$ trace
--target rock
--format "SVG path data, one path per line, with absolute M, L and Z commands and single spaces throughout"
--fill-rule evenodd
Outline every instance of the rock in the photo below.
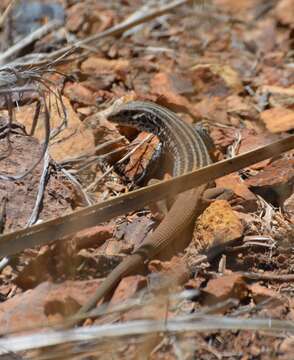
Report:
M 280 22 L 285 25 L 289 25 L 293 27 L 294 21 L 294 10 L 293 12 L 294 6 L 294 0 L 280 0 L 277 5 L 274 13 L 279 22 Z
M 274 108 L 263 111 L 260 115 L 261 120 L 262 120 L 269 131 L 273 133 L 277 133 L 294 129 L 294 110 L 289 109 L 281 107 L 276 107 L 278 108 Z
M 245 200 L 243 201 L 242 202 L 242 206 L 246 207 L 246 209 L 252 211 L 256 210 L 257 206 L 257 199 L 254 193 L 249 190 L 248 187 L 245 182 L 241 180 L 239 174 L 235 173 L 233 173 L 222 177 L 218 179 L 216 179 L 216 186 L 226 188 L 231 190 L 238 196 Z
M 72 101 L 84 105 L 94 105 L 96 104 L 95 97 L 92 91 L 83 86 L 82 84 L 78 83 L 66 83 L 64 90 L 64 95 Z
M 146 278 L 143 276 L 139 275 L 135 275 L 133 276 L 128 276 L 122 279 L 120 283 L 116 289 L 114 294 L 111 300 L 111 304 L 114 305 L 124 301 L 130 298 L 139 290 L 143 288 L 147 285 Z
M 214 279 L 210 280 L 207 285 L 203 290 L 203 300 L 204 304 L 209 306 L 216 304 L 221 301 L 224 301 L 231 298 L 233 299 L 244 300 L 248 295 L 248 289 L 246 284 L 242 276 L 238 274 L 230 274 L 232 275 L 227 275 Z
M 189 79 L 181 77 L 180 75 L 162 72 L 158 73 L 151 79 L 150 84 L 152 94 L 154 94 L 160 97 L 160 101 L 162 105 L 166 105 L 175 111 L 181 111 L 187 113 L 191 113 L 195 117 L 199 117 L 199 113 L 195 110 L 193 106 L 186 97 L 181 94 L 193 91 L 193 85 Z
M 70 240 L 74 243 L 77 250 L 85 248 L 98 247 L 102 245 L 106 240 L 111 238 L 113 234 L 114 230 L 114 227 L 110 225 L 98 225 L 100 226 L 96 226 L 77 232 Z
M 94 137 L 91 129 L 87 129 L 83 123 L 80 120 L 77 114 L 72 107 L 69 101 L 66 97 L 62 98 L 63 105 L 66 110 L 68 123 L 67 127 L 60 132 L 50 143 L 49 151 L 53 159 L 58 162 L 90 152 L 92 152 L 95 148 Z M 23 106 L 21 111 L 16 113 L 16 119 L 26 127 L 28 132 L 31 128 L 34 110 L 34 103 L 33 105 Z M 51 130 L 58 128 L 62 122 L 62 114 L 60 114 L 60 103 L 58 109 L 56 102 L 51 99 L 50 118 L 50 124 Z M 34 136 L 42 142 L 44 139 L 44 123 L 42 117 L 45 115 L 41 115 L 38 121 Z
M 274 204 L 276 206 L 282 206 L 285 200 L 291 195 L 293 191 L 294 171 L 294 159 L 284 159 L 275 161 L 255 175 L 245 180 L 245 184 L 251 188 L 257 193 L 263 197 L 269 202 Z
M 189 247 L 195 247 L 200 252 L 206 251 L 216 246 L 222 246 L 231 241 L 240 238 L 244 232 L 244 227 L 241 221 L 226 200 L 216 200 L 208 207 L 198 219 L 195 224 L 192 242 Z
M 82 63 L 81 68 L 83 72 L 92 76 L 97 76 L 110 73 L 115 73 L 117 78 L 124 78 L 130 68 L 130 64 L 128 60 L 121 59 L 111 60 L 94 56 L 90 57 Z
M 63 316 L 73 315 L 78 309 L 81 306 L 88 301 L 89 297 L 93 295 L 101 282 L 93 279 L 93 281 L 69 281 L 59 284 L 54 284 L 47 282 L 42 283 L 34 289 L 15 296 L 4 303 L 0 303 L 0 322 L 1 334 L 5 334 L 11 332 L 23 330 L 32 326 L 42 325 L 46 326 L 50 320 L 61 320 Z
M 266 300 L 270 298 L 273 298 L 277 300 L 280 299 L 279 303 L 280 302 L 282 306 L 282 303 L 281 296 L 274 290 L 261 285 L 257 283 L 253 284 L 248 286 L 250 291 L 251 291 L 251 295 L 255 303 L 257 304 Z M 276 302 L 275 305 L 276 307 Z

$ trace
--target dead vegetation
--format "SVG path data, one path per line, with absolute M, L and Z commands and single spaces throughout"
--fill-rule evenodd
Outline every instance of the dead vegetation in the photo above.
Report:
M 0 4 L 2 15 L 0 85 L 0 228 L 4 235 L 46 220 L 56 218 L 115 196 L 119 196 L 147 183 L 146 177 L 169 177 L 170 163 L 159 157 L 161 147 L 157 138 L 128 128 L 118 128 L 106 119 L 107 110 L 118 98 L 154 101 L 172 110 L 189 123 L 205 122 L 214 144 L 213 155 L 217 161 L 281 140 L 294 130 L 293 16 L 294 0 L 265 1 L 261 0 L 242 1 L 216 0 L 199 4 L 195 1 L 83 1 L 6 1 Z M 290 359 L 293 353 L 294 331 L 293 273 L 294 267 L 293 187 L 294 169 L 293 149 L 281 155 L 277 149 L 277 155 L 215 180 L 217 185 L 231 189 L 234 195 L 232 201 L 219 200 L 209 205 L 195 223 L 192 239 L 184 254 L 170 253 L 149 262 L 141 272 L 124 278 L 107 301 L 79 319 L 81 327 L 65 329 L 69 320 L 99 287 L 104 277 L 128 254 L 139 245 L 160 220 L 152 207 L 132 212 L 95 226 L 42 246 L 30 248 L 1 260 L 0 289 L 0 354 L 18 359 L 114 359 L 118 358 L 151 359 Z M 221 251 L 205 257 L 202 252 L 210 243 L 227 245 Z M 180 242 L 190 235 L 184 233 Z

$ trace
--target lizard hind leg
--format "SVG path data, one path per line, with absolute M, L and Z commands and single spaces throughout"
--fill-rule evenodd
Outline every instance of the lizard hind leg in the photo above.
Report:
M 172 199 L 168 199 L 170 198 L 166 199 L 165 199 L 154 202 L 149 204 L 148 206 L 155 219 L 159 221 L 162 221 L 163 219 L 167 214 L 172 204 Z M 151 185 L 156 184 L 162 180 L 155 179 L 151 179 L 148 181 L 148 185 Z
M 213 188 L 209 188 L 204 191 L 202 195 L 202 200 L 203 202 L 208 204 L 214 201 L 215 200 L 231 200 L 234 194 L 233 191 L 227 188 L 219 187 L 215 187 Z

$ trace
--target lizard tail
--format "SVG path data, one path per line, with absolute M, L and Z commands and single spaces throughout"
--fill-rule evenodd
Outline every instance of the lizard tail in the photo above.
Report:
M 110 291 L 114 289 L 122 278 L 130 274 L 133 270 L 137 270 L 138 266 L 143 263 L 144 260 L 140 254 L 134 254 L 127 256 L 106 278 L 104 282 L 100 285 L 95 294 L 91 297 L 89 301 L 81 307 L 76 315 L 78 316 L 84 314 L 93 308 L 95 308 L 98 302 L 107 295 Z

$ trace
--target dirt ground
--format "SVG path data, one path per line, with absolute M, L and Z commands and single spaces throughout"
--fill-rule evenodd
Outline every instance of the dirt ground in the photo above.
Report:
M 143 1 L 135 0 L 103 1 L 97 0 L 1 1 L 0 64 L 0 230 L 4 235 L 50 219 L 54 219 L 144 186 L 153 178 L 170 178 L 171 164 L 157 136 L 111 123 L 104 114 L 115 101 L 147 100 L 168 108 L 189 124 L 203 124 L 212 140 L 211 156 L 216 162 L 274 142 L 294 133 L 294 0 L 279 0 Z M 228 200 L 216 200 L 207 205 L 190 230 L 177 237 L 176 243 L 189 245 L 166 250 L 135 273 L 125 277 L 103 303 L 97 305 L 95 316 L 87 315 L 75 329 L 64 329 L 65 320 L 76 313 L 98 289 L 104 278 L 154 230 L 162 219 L 162 203 L 131 212 L 85 229 L 52 242 L 33 247 L 23 245 L 23 250 L 0 262 L 0 359 L 183 359 L 294 360 L 294 149 L 293 143 L 290 151 L 272 157 L 217 179 L 215 185 L 232 190 L 233 197 Z M 115 28 L 126 20 L 144 19 L 149 12 L 154 14 L 137 25 Z M 45 31 L 24 43 L 41 25 Z M 70 50 L 64 55 L 52 57 L 67 46 Z M 71 48 L 77 41 L 87 39 L 83 43 Z M 46 136 L 50 137 L 45 157 Z M 159 9 L 169 7 L 160 15 Z M 16 178 L 26 171 L 27 176 Z

